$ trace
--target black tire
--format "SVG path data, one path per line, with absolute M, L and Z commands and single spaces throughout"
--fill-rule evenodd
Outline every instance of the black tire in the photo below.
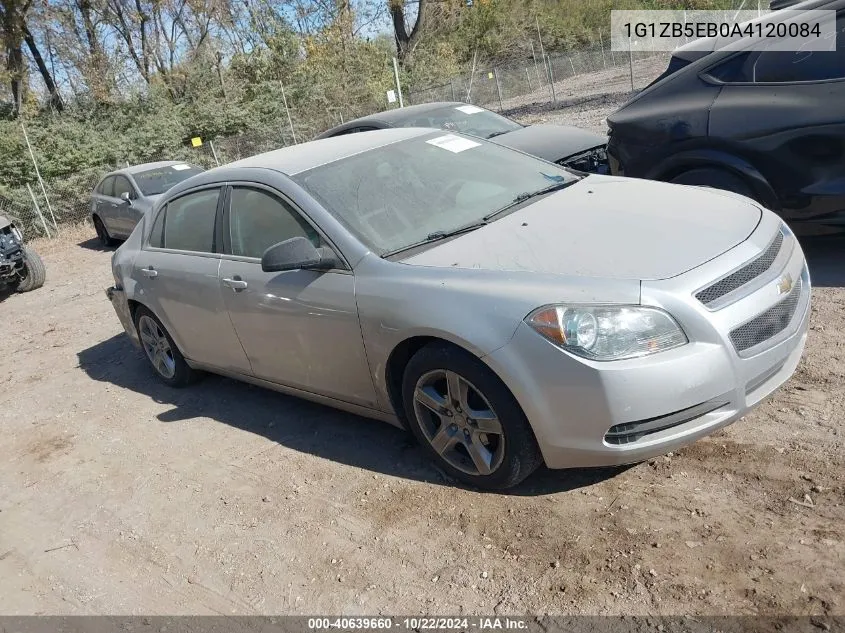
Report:
M 135 312 L 134 319 L 136 330 L 142 340 L 142 350 L 158 378 L 167 385 L 176 388 L 182 388 L 194 382 L 199 374 L 189 366 L 167 330 L 156 316 L 150 310 L 143 306 L 139 306 Z M 161 366 L 156 364 L 153 359 L 153 353 L 148 350 L 142 330 L 148 324 L 143 321 L 148 318 L 158 329 L 158 333 L 164 337 L 169 347 L 167 358 L 172 359 L 173 363 L 173 371 L 171 375 L 161 369 Z
M 428 454 L 451 476 L 474 487 L 485 489 L 507 489 L 520 483 L 540 466 L 542 459 L 534 434 L 521 408 L 504 383 L 485 365 L 471 354 L 457 347 L 446 344 L 431 344 L 424 347 L 413 356 L 405 368 L 402 387 L 403 405 L 409 428 Z M 418 385 L 439 373 L 444 372 L 444 382 L 449 371 L 457 375 L 476 395 L 469 391 L 466 401 L 475 398 L 476 405 L 455 408 L 453 412 L 445 411 L 441 416 L 414 398 Z M 478 436 L 488 443 L 491 472 L 482 474 L 479 468 L 473 473 L 452 464 L 462 460 L 467 464 L 472 464 L 467 442 L 476 446 Z M 480 409 L 483 404 L 490 407 L 485 411 L 497 419 L 501 433 L 485 433 L 473 426 L 483 422 L 470 419 L 474 408 Z M 431 443 L 444 433 L 449 436 L 450 446 L 441 454 Z M 437 395 L 447 401 L 451 391 L 446 389 L 447 396 Z M 451 424 L 447 427 L 446 419 L 461 425 Z
M 725 170 L 714 168 L 698 168 L 683 172 L 673 177 L 670 182 L 676 184 L 706 186 L 739 194 L 747 197 L 756 200 L 756 196 L 747 182 L 740 177 Z
M 16 292 L 28 292 L 39 288 L 44 285 L 46 278 L 46 268 L 40 256 L 32 249 L 27 246 L 22 246 L 24 261 L 24 276 L 18 283 L 16 287 Z
M 111 237 L 108 231 L 100 217 L 95 215 L 93 218 L 94 228 L 103 247 L 110 247 L 116 244 L 117 240 Z

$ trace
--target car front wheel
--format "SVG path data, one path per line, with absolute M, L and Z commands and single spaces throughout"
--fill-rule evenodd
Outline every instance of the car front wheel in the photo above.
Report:
M 16 288 L 17 292 L 28 292 L 39 288 L 44 285 L 46 278 L 46 268 L 41 258 L 34 250 L 27 246 L 23 246 L 23 274 Z
M 414 355 L 405 369 L 403 381 L 403 403 L 411 431 L 440 466 L 457 479 L 475 487 L 490 489 L 505 489 L 516 485 L 535 471 L 542 461 L 534 435 L 522 410 L 505 385 L 487 366 L 470 354 L 458 348 L 442 344 L 432 344 L 423 348 Z

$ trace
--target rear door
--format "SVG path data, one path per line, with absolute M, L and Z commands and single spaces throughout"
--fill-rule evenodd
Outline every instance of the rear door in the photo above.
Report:
M 787 219 L 812 219 L 838 212 L 845 214 L 845 12 L 840 10 L 837 15 L 836 49 L 829 51 L 801 52 L 768 50 L 743 53 L 720 64 L 704 75 L 705 80 L 722 84 L 722 88 L 710 112 L 709 135 L 712 143 L 728 148 L 754 165 L 775 190 L 783 206 L 782 215 Z
M 143 291 L 138 294 L 152 311 L 160 318 L 182 352 L 188 359 L 226 371 L 249 374 L 249 363 L 235 333 L 224 304 L 218 277 L 220 254 L 218 226 L 222 216 L 221 186 L 210 186 L 193 190 L 173 199 L 160 211 L 155 219 L 147 242 L 136 258 L 134 276 Z
M 268 247 L 292 237 L 307 237 L 317 247 L 330 246 L 292 203 L 275 190 L 251 183 L 233 183 L 228 197 L 224 238 L 226 252 L 220 265 L 220 281 L 225 303 L 238 336 L 248 356 L 255 376 L 276 383 L 376 409 L 376 397 L 366 358 L 355 298 L 355 277 L 350 269 L 327 271 L 300 270 L 266 273 L 261 270 L 260 258 Z

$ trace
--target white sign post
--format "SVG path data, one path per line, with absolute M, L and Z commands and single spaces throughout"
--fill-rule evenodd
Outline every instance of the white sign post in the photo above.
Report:
M 397 101 L 396 94 L 394 90 L 388 90 L 386 94 L 387 94 L 387 97 L 388 103 L 394 103 Z

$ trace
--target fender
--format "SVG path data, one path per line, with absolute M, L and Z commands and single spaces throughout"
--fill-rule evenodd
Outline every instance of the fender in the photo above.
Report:
M 668 157 L 653 167 L 644 177 L 650 179 L 666 181 L 683 172 L 698 168 L 715 168 L 724 170 L 742 178 L 754 192 L 756 198 L 769 209 L 776 211 L 782 210 L 776 193 L 762 174 L 749 162 L 733 154 L 720 150 L 703 148 L 683 151 Z

